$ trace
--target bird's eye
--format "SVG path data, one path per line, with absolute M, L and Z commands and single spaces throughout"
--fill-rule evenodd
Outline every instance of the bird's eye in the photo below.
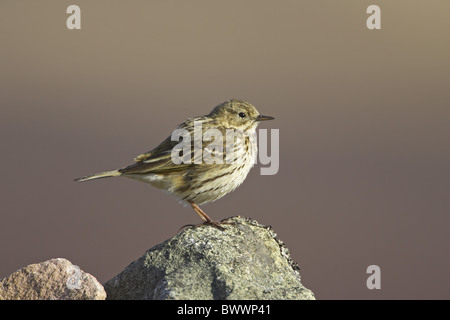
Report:
M 246 116 L 247 115 L 243 112 L 240 112 L 238 115 L 240 116 L 238 117 L 245 118 Z

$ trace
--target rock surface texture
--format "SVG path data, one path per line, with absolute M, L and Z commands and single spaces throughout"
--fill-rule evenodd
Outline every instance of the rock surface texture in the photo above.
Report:
M 43 262 L 29 265 L 18 270 L 12 274 L 0 280 L 0 300 L 102 300 L 106 298 L 106 293 L 102 285 L 91 275 L 86 273 L 66 259 L 58 258 Z
M 232 224 L 224 225 L 226 229 L 222 231 L 211 226 L 201 226 L 187 228 L 168 240 L 150 249 L 140 258 L 132 263 L 123 271 L 104 285 L 108 299 L 277 299 L 314 299 L 313 293 L 301 284 L 298 265 L 292 261 L 289 251 L 272 230 L 271 227 L 261 225 L 255 221 L 247 218 L 234 217 L 226 220 Z

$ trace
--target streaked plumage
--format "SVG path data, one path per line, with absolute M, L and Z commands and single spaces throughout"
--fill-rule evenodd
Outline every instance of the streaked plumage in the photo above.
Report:
M 261 116 L 254 106 L 245 101 L 232 99 L 216 106 L 208 115 L 189 119 L 179 125 L 176 129 L 185 129 L 191 133 L 191 152 L 188 156 L 192 162 L 176 164 L 171 160 L 172 149 L 180 142 L 171 140 L 171 135 L 154 149 L 135 157 L 135 163 L 124 168 L 92 175 L 76 179 L 76 181 L 85 181 L 108 177 L 123 176 L 148 183 L 160 189 L 165 190 L 181 199 L 190 203 L 205 223 L 216 225 L 197 205 L 214 201 L 234 190 L 244 181 L 248 173 L 253 166 L 257 156 L 256 129 L 259 121 L 274 119 L 271 117 Z M 215 158 L 224 156 L 227 146 L 226 134 L 227 130 L 234 132 L 237 137 L 231 141 L 234 152 L 234 162 L 230 164 L 224 160 L 222 164 L 216 163 L 196 163 L 198 154 L 194 152 L 196 143 L 201 144 L 202 156 L 212 151 Z M 218 129 L 222 134 L 223 140 L 222 149 L 211 147 L 213 141 L 205 141 L 202 137 L 207 129 Z M 194 122 L 201 122 L 203 133 L 200 138 L 194 135 Z

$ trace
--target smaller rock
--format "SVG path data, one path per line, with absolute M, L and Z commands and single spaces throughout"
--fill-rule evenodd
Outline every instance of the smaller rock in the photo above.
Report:
M 91 275 L 81 270 L 78 266 L 74 265 L 68 260 L 61 258 L 57 258 L 43 262 L 29 265 L 18 270 L 12 274 L 0 280 L 0 300 L 104 300 L 106 297 L 106 293 L 102 285 Z

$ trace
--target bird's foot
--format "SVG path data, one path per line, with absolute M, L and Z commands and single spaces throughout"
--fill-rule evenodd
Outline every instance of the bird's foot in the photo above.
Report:
M 223 221 L 217 222 L 213 220 L 207 220 L 202 223 L 198 224 L 188 224 L 183 226 L 178 230 L 182 230 L 182 229 L 191 227 L 195 228 L 203 226 L 211 226 L 218 229 L 222 231 L 225 231 L 226 229 L 223 225 L 235 225 L 235 222 L 231 222 Z

